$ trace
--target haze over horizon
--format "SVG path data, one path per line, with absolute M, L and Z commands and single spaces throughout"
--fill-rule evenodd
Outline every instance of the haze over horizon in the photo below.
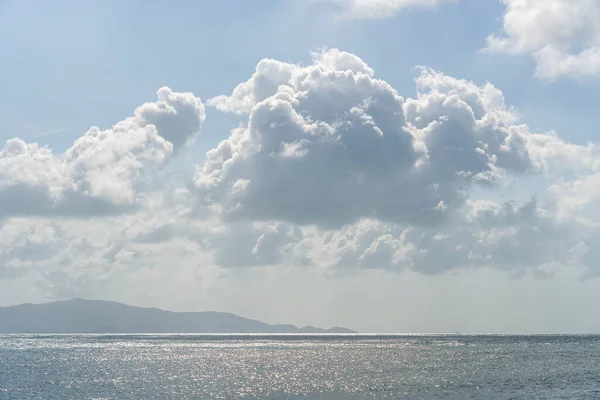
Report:
M 363 332 L 600 333 L 600 147 L 597 123 L 600 97 L 600 2 L 585 0 L 480 1 L 476 0 L 326 0 L 182 2 L 172 3 L 109 0 L 94 4 L 65 0 L 53 2 L 0 0 L 0 76 L 2 87 L 0 129 L 0 307 L 78 298 L 92 298 L 175 311 L 221 311 L 273 324 L 344 326 Z

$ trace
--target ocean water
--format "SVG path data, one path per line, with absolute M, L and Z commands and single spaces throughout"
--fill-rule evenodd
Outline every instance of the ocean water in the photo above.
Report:
M 0 335 L 0 399 L 256 399 L 596 399 L 600 399 L 600 336 L 331 336 L 135 335 Z

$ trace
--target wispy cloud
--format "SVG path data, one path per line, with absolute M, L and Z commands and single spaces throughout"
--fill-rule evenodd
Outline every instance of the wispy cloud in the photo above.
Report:
M 27 123 L 20 126 L 26 136 L 33 138 L 37 138 L 48 137 L 52 136 L 68 131 L 68 128 L 64 127 L 48 126 L 39 125 L 34 123 Z

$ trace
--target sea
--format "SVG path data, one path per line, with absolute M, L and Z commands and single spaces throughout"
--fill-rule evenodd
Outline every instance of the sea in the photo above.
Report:
M 600 336 L 400 335 L 0 335 L 0 400 L 41 399 L 47 400 L 84 399 L 94 400 L 128 399 L 401 399 L 600 399 Z

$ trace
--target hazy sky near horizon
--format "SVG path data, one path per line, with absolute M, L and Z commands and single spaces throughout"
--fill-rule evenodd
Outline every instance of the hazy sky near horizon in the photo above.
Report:
M 78 297 L 103 299 L 181 311 L 222 310 L 273 323 L 346 327 L 369 332 L 600 332 L 600 139 L 597 126 L 600 97 L 600 2 L 593 0 L 241 0 L 160 2 L 107 0 L 102 2 L 0 0 L 0 306 Z

